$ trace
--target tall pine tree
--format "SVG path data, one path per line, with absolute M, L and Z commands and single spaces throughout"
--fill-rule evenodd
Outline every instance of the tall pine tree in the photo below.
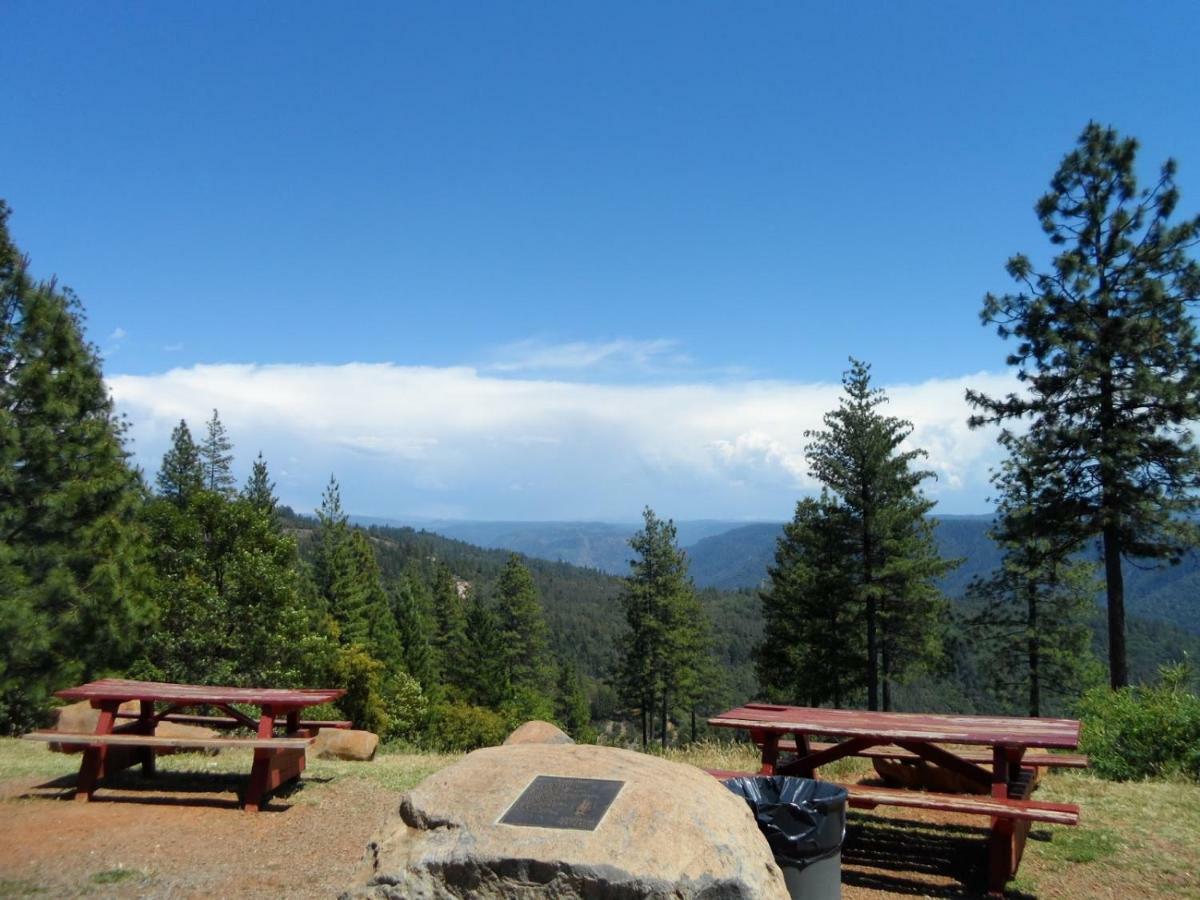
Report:
M 211 419 L 207 422 L 207 434 L 199 448 L 199 455 L 202 467 L 205 487 L 209 490 L 226 495 L 233 495 L 235 488 L 235 480 L 232 473 L 232 443 L 216 409 L 214 409 Z
M 145 598 L 145 539 L 137 520 L 141 491 L 138 476 L 127 463 L 122 423 L 114 413 L 96 351 L 84 338 L 81 307 L 75 296 L 51 283 L 36 283 L 29 275 L 27 262 L 8 237 L 8 207 L 0 201 L 0 534 L 4 550 L 0 555 L 0 580 L 6 592 L 0 626 L 11 654 L 0 670 L 0 728 L 22 727 L 33 723 L 48 692 L 71 681 L 119 669 L 126 665 L 151 612 Z
M 511 554 L 501 572 L 495 590 L 495 611 L 500 642 L 499 646 L 507 683 L 514 690 L 529 690 L 548 695 L 552 693 L 555 675 L 554 665 L 548 650 L 548 632 L 541 603 L 532 576 L 516 554 Z
M 194 494 L 205 487 L 205 475 L 199 447 L 195 443 L 186 421 L 182 420 L 172 431 L 170 446 L 164 455 L 156 479 L 157 489 L 162 496 L 183 507 Z
M 1200 415 L 1200 348 L 1189 306 L 1200 298 L 1200 266 L 1188 254 L 1200 237 L 1200 215 L 1170 225 L 1178 200 L 1174 162 L 1168 159 L 1152 186 L 1140 190 L 1134 168 L 1138 142 L 1092 122 L 1083 131 L 1074 150 L 1065 156 L 1035 209 L 1042 228 L 1059 252 L 1048 271 L 1038 271 L 1025 255 L 1012 256 L 1005 268 L 1019 286 L 1018 293 L 986 296 L 980 318 L 1017 343 L 1006 362 L 1017 369 L 1023 390 L 997 399 L 971 390 L 966 397 L 979 411 L 970 424 L 1026 422 L 1038 467 L 1065 475 L 1042 504 L 1062 511 L 1059 521 L 1071 523 L 1064 535 L 1080 541 L 1099 536 L 1102 548 L 1108 612 L 1110 682 L 1115 689 L 1128 683 L 1123 559 L 1178 561 L 1185 550 L 1197 543 L 1197 529 L 1189 517 L 1200 505 L 1200 456 L 1190 430 Z
M 933 473 L 913 468 L 915 461 L 925 455 L 923 449 L 900 450 L 912 431 L 912 423 L 882 414 L 878 408 L 888 401 L 884 392 L 871 386 L 869 364 L 853 359 L 843 378 L 844 394 L 837 409 L 824 415 L 825 430 L 805 433 L 812 440 L 805 453 L 813 475 L 835 496 L 848 519 L 855 539 L 848 558 L 853 567 L 851 603 L 861 606 L 865 635 L 865 669 L 868 709 L 880 709 L 891 709 L 893 685 L 937 660 L 940 650 L 940 634 L 945 605 L 933 584 L 955 564 L 940 559 L 926 515 L 934 505 L 922 495 L 919 485 Z

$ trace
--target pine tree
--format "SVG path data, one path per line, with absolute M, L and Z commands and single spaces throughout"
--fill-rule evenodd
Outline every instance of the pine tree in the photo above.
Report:
M 426 696 L 434 700 L 440 681 L 432 640 L 436 626 L 429 608 L 427 590 L 419 577 L 415 579 L 406 574 L 391 584 L 391 605 L 396 622 L 406 669 L 419 683 Z
M 570 663 L 564 661 L 558 665 L 558 674 L 555 711 L 558 722 L 577 743 L 589 743 L 595 740 L 595 732 L 591 725 L 590 707 L 578 669 Z
M 549 695 L 552 689 L 555 672 L 548 648 L 548 632 L 541 603 L 532 576 L 516 554 L 511 554 L 500 574 L 495 592 L 496 616 L 500 640 L 499 644 L 506 680 L 513 690 L 525 689 Z
M 276 521 L 278 500 L 275 491 L 275 485 L 270 478 L 266 461 L 260 451 L 252 466 L 252 471 L 243 490 L 242 494 L 251 504 L 264 511 L 272 521 Z
M 1200 298 L 1200 266 L 1187 253 L 1200 237 L 1200 216 L 1169 225 L 1179 199 L 1174 162 L 1168 159 L 1153 187 L 1140 190 L 1134 170 L 1138 141 L 1090 122 L 1051 180 L 1050 191 L 1037 202 L 1036 214 L 1052 245 L 1061 248 L 1049 271 L 1039 272 L 1025 255 L 1012 256 L 1005 268 L 1020 287 L 1016 294 L 986 295 L 981 318 L 1004 338 L 1016 338 L 1017 346 L 1007 359 L 1026 390 L 997 399 L 969 390 L 966 397 L 979 411 L 971 426 L 1029 420 L 1028 435 L 1045 468 L 1065 475 L 1043 505 L 1058 507 L 1072 524 L 1065 535 L 1080 542 L 1098 535 L 1102 545 L 1108 611 L 1110 681 L 1114 688 L 1127 684 L 1123 558 L 1176 561 L 1197 541 L 1197 529 L 1188 516 L 1200 505 L 1200 456 L 1189 429 L 1200 416 L 1200 349 L 1188 305 Z
M 123 445 L 124 425 L 113 411 L 96 350 L 84 339 L 81 307 L 74 295 L 51 282 L 38 284 L 28 275 L 28 264 L 8 238 L 8 207 L 0 202 L 0 535 L 4 549 L 0 570 L 7 608 L 0 622 L 8 637 L 23 644 L 5 643 L 12 653 L 0 681 L 9 680 L 15 663 L 22 672 L 20 696 L 0 695 L 0 714 L 12 724 L 28 725 L 39 698 L 68 682 L 124 666 L 151 614 L 145 598 L 145 541 L 136 519 L 142 491 Z
M 858 569 L 854 564 L 860 531 L 847 509 L 823 492 L 820 498 L 799 501 L 793 518 L 778 540 L 774 566 L 768 569 L 769 588 L 761 593 L 765 636 L 755 655 L 759 683 L 772 700 L 818 706 L 830 702 L 836 709 L 855 702 L 866 688 L 865 665 L 864 603 L 855 586 Z
M 207 489 L 229 496 L 234 493 L 236 483 L 232 473 L 232 444 L 215 408 L 212 417 L 207 424 L 207 435 L 198 449 L 204 477 L 204 484 Z
M 813 474 L 838 501 L 848 517 L 855 539 L 850 558 L 854 566 L 852 603 L 861 606 L 865 628 L 867 708 L 879 710 L 881 686 L 884 709 L 891 709 L 891 686 L 938 658 L 944 603 L 932 585 L 955 564 L 939 558 L 926 515 L 934 504 L 921 495 L 920 483 L 934 474 L 911 466 L 926 453 L 922 450 L 899 450 L 913 430 L 910 422 L 882 415 L 877 408 L 888 401 L 883 391 L 870 387 L 870 365 L 851 358 L 851 367 L 843 376 L 844 394 L 837 409 L 824 415 L 825 430 L 805 433 L 812 440 L 805 453 Z
M 170 447 L 164 455 L 156 481 L 160 495 L 173 501 L 177 506 L 184 507 L 194 493 L 204 488 L 205 476 L 199 448 L 195 443 L 185 420 L 181 420 L 172 433 Z
M 617 686 L 623 702 L 639 712 L 643 747 L 648 746 L 651 720 L 657 710 L 662 744 L 667 743 L 667 722 L 672 703 L 681 701 L 684 686 L 690 683 L 693 671 L 702 665 L 700 658 L 707 648 L 708 622 L 696 599 L 694 588 L 687 574 L 686 556 L 676 545 L 676 528 L 670 520 L 662 521 L 648 506 L 643 513 L 644 527 L 629 540 L 637 557 L 631 561 L 631 573 L 625 580 L 621 599 L 630 631 L 619 647 Z
M 1031 466 L 1028 443 L 1013 441 L 1013 454 L 992 478 L 999 492 L 998 518 L 991 537 L 1005 550 L 1000 569 L 988 577 L 976 579 L 968 588 L 968 599 L 979 607 L 968 627 L 990 685 L 1007 701 L 1017 692 L 1024 692 L 1027 715 L 1042 716 L 1047 694 L 1063 700 L 1079 697 L 1089 682 L 1094 661 L 1090 623 L 1097 589 L 1093 564 L 1071 557 L 1074 542 L 1054 520 L 1056 510 L 1040 508 L 1044 479 L 1060 477 L 1059 473 L 1039 473 Z
M 464 692 L 467 700 L 473 704 L 496 710 L 512 696 L 512 687 L 507 678 L 504 647 L 497 617 L 478 597 L 472 597 L 468 603 L 465 627 L 465 658 L 462 670 L 465 674 Z
M 432 602 L 436 627 L 434 645 L 438 667 L 445 685 L 460 692 L 469 690 L 472 677 L 470 666 L 467 632 L 467 611 L 466 598 L 459 592 L 459 582 L 445 563 L 439 563 L 435 570 Z

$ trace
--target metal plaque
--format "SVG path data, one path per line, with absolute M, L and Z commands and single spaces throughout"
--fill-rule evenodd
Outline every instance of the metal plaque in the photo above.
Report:
M 538 775 L 528 786 L 500 819 L 500 824 L 594 831 L 626 782 L 614 780 Z

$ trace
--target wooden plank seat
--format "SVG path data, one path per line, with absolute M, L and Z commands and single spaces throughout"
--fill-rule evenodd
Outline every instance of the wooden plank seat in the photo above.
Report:
M 244 723 L 232 717 L 181 713 L 169 713 L 157 718 L 162 721 L 213 728 L 231 728 L 242 727 Z M 322 728 L 349 729 L 353 728 L 353 722 L 346 720 L 302 720 L 298 720 L 298 727 L 302 729 L 318 730 Z M 118 711 L 116 717 L 122 719 L 139 719 L 139 712 Z M 287 717 L 277 717 L 274 723 L 276 727 L 287 727 Z
M 76 746 L 125 746 L 180 749 L 186 748 L 205 749 L 235 749 L 239 748 L 285 750 L 304 750 L 315 739 L 311 737 L 252 738 L 174 738 L 125 733 L 100 734 L 63 732 L 51 730 L 40 730 L 25 734 L 22 739 Z
M 1083 754 L 1072 754 L 1037 752 L 1027 752 L 1022 756 L 1021 765 L 1043 768 L 1048 767 L 1089 768 L 1089 758 Z M 916 760 L 921 758 L 915 752 L 898 747 L 885 745 L 866 748 L 858 751 L 853 755 L 865 758 L 875 758 L 899 760 Z M 984 765 L 990 764 L 993 758 L 990 750 L 971 750 L 955 749 L 955 755 L 969 762 Z M 778 743 L 778 749 L 782 752 L 798 752 L 795 739 L 781 738 Z M 827 750 L 836 745 L 831 743 L 811 742 L 810 747 L 811 752 L 819 752 Z
M 887 788 L 856 784 L 840 784 L 849 792 L 849 805 L 855 808 L 872 809 L 880 805 L 886 805 L 979 815 L 1019 821 L 1035 821 L 1063 825 L 1077 825 L 1079 820 L 1079 810 L 1077 805 L 975 795 L 948 794 Z M 750 776 L 754 773 L 719 770 L 705 770 L 719 779 Z

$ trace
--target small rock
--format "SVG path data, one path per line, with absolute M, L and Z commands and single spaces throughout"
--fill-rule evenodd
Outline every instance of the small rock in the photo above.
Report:
M 353 761 L 369 761 L 374 758 L 379 742 L 379 736 L 369 731 L 333 728 L 321 728 L 318 733 L 308 752 L 319 758 Z
M 548 722 L 540 720 L 531 720 L 520 726 L 512 732 L 504 742 L 504 745 L 531 744 L 573 744 L 574 742 L 569 736 L 554 725 Z

